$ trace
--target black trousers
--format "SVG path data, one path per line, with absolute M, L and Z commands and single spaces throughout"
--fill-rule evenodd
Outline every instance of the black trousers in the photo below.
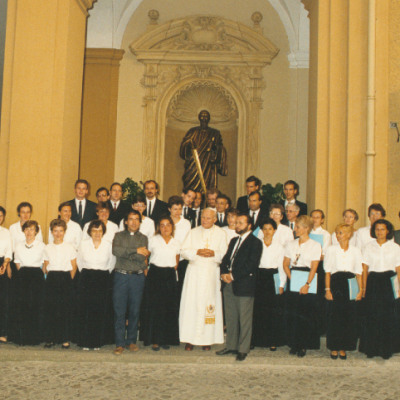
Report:
M 7 329 L 8 309 L 8 281 L 9 279 L 7 275 L 7 271 L 2 275 L 0 275 L 0 337 L 7 337 Z M 4 257 L 0 259 L 0 265 L 2 265 L 4 261 Z

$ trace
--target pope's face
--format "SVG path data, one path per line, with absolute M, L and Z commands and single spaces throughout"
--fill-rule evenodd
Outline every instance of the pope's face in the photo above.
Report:
M 215 213 L 209 210 L 207 210 L 202 212 L 201 220 L 201 224 L 203 228 L 208 229 L 212 228 L 212 227 L 216 221 Z

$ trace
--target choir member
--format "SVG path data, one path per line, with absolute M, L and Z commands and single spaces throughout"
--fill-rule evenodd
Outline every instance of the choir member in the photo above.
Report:
M 21 345 L 37 345 L 41 343 L 42 339 L 42 327 L 44 291 L 44 274 L 42 269 L 45 244 L 36 238 L 39 232 L 39 226 L 37 222 L 32 220 L 28 220 L 23 224 L 22 229 L 25 236 L 25 241 L 18 243 L 15 249 L 14 259 L 16 267 L 18 271 L 18 321 L 18 334 L 14 341 Z
M 112 243 L 114 239 L 115 234 L 119 231 L 118 225 L 113 222 L 109 220 L 110 213 L 111 211 L 111 207 L 110 203 L 103 202 L 99 202 L 96 206 L 96 212 L 99 220 L 103 222 L 106 227 L 106 229 L 103 234 L 103 238 L 102 239 Z M 89 222 L 84 225 L 82 240 L 90 240 L 90 234 L 87 232 L 91 222 Z
M 79 224 L 71 220 L 72 210 L 72 206 L 70 202 L 65 202 L 60 204 L 58 208 L 58 218 L 66 223 L 67 229 L 65 230 L 65 234 L 63 238 L 63 242 L 70 243 L 75 249 L 77 252 L 82 236 L 82 230 Z M 49 238 L 48 240 L 49 244 L 54 243 L 54 238 L 52 234 L 51 227 L 49 229 Z
M 50 229 L 53 241 L 44 248 L 44 262 L 43 271 L 47 276 L 45 283 L 45 303 L 44 307 L 45 327 L 45 348 L 50 348 L 55 344 L 62 344 L 62 349 L 69 349 L 72 332 L 71 334 L 71 320 L 73 305 L 73 279 L 76 272 L 77 266 L 76 262 L 77 252 L 74 246 L 64 240 L 66 232 L 69 227 L 63 219 L 54 219 L 50 225 Z M 79 232 L 81 230 L 78 224 Z
M 104 338 L 105 324 L 107 320 L 108 291 L 110 286 L 110 274 L 113 270 L 115 266 L 115 258 L 112 254 L 112 246 L 110 241 L 104 239 L 107 229 L 105 223 L 101 220 L 94 220 L 89 225 L 87 230 L 90 240 L 83 240 L 79 247 L 77 260 L 79 269 L 81 273 L 79 283 L 79 296 L 80 332 L 77 344 L 85 350 L 92 348 L 98 350 L 104 343 Z
M 363 287 L 365 292 L 366 310 L 366 327 L 365 336 L 361 336 L 359 350 L 367 355 L 368 359 L 378 355 L 384 359 L 389 359 L 394 353 L 399 351 L 398 341 L 399 314 L 395 311 L 396 303 L 392 286 L 391 277 L 400 281 L 400 247 L 391 240 L 394 234 L 394 230 L 393 226 L 390 222 L 383 219 L 378 219 L 372 224 L 370 232 L 371 238 L 377 239 L 366 244 L 362 252 L 363 272 Z
M 287 243 L 294 239 L 293 231 L 286 225 L 282 224 L 282 220 L 285 214 L 284 207 L 280 204 L 272 204 L 269 209 L 269 217 L 273 219 L 277 225 L 277 229 L 273 236 L 273 241 L 278 243 L 285 247 Z M 263 232 L 261 229 L 258 234 L 258 238 L 263 241 Z
M 1 226 L 4 222 L 6 214 L 6 210 L 0 205 L 0 342 L 7 342 L 7 329 L 8 307 L 8 271 L 10 271 L 10 262 L 12 258 L 12 239 L 9 230 Z
M 354 227 L 354 224 L 358 221 L 359 217 L 357 212 L 353 209 L 345 209 L 342 214 L 343 218 L 343 223 L 349 225 L 353 228 L 353 234 L 350 240 L 349 244 L 353 246 L 356 246 L 356 239 L 357 231 Z M 331 241 L 332 245 L 338 244 L 338 242 L 336 238 L 336 232 L 333 232 Z
M 142 222 L 141 222 L 139 231 L 144 235 L 148 237 L 149 239 L 154 236 L 155 230 L 155 224 L 153 220 L 149 217 L 145 216 L 144 213 L 146 209 L 146 197 L 138 195 L 133 198 L 132 209 L 140 212 L 142 218 Z M 125 230 L 124 219 L 121 219 L 119 227 L 119 231 L 121 232 Z
M 236 231 L 236 222 L 239 211 L 233 207 L 226 209 L 226 218 L 228 225 L 221 228 L 227 233 L 228 239 L 229 242 L 232 238 L 239 236 L 239 235 Z
M 331 353 L 331 358 L 337 360 L 338 356 L 343 360 L 347 358 L 346 351 L 352 351 L 356 350 L 357 342 L 357 318 L 356 305 L 354 300 L 350 300 L 349 279 L 356 278 L 359 290 L 355 300 L 358 301 L 362 299 L 362 264 L 361 251 L 357 248 L 349 243 L 354 231 L 351 225 L 345 224 L 340 224 L 335 228 L 336 237 L 339 243 L 328 248 L 325 255 L 324 261 L 326 294 L 325 296 L 328 301 L 327 314 L 327 346 Z
M 170 217 L 164 216 L 159 221 L 156 235 L 149 240 L 150 262 L 150 267 L 148 271 L 145 285 L 144 298 L 144 312 L 141 321 L 144 345 L 148 345 L 152 344 L 152 350 L 156 351 L 160 351 L 160 346 L 164 349 L 169 349 L 170 345 L 179 345 L 179 328 L 178 319 L 179 313 L 177 283 L 176 278 L 176 271 L 179 262 L 180 244 L 173 236 L 174 230 L 174 225 L 173 221 Z
M 110 193 L 108 189 L 104 187 L 100 187 L 96 192 L 96 196 L 98 203 L 101 202 L 108 202 L 110 198 Z
M 254 302 L 253 323 L 253 332 L 252 345 L 255 347 L 270 347 L 270 351 L 275 351 L 276 347 L 285 345 L 283 313 L 284 309 L 283 296 L 285 286 L 287 278 L 283 268 L 284 248 L 278 241 L 274 241 L 273 238 L 277 231 L 277 224 L 273 219 L 269 218 L 262 223 L 263 239 L 263 250 L 257 276 Z M 275 277 L 279 277 L 279 293 L 276 293 L 275 286 Z
M 296 354 L 300 357 L 305 357 L 307 349 L 320 349 L 320 340 L 318 332 L 316 311 L 317 307 L 317 298 L 316 294 L 309 294 L 309 289 L 315 276 L 322 253 L 320 244 L 309 238 L 309 233 L 312 229 L 313 223 L 310 217 L 304 215 L 296 218 L 295 231 L 297 238 L 286 245 L 284 257 L 283 267 L 288 278 L 291 279 L 292 271 L 305 271 L 308 275 L 305 285 L 300 288 L 299 292 L 294 292 L 290 291 L 290 280 L 288 286 L 286 308 L 286 324 L 288 343 L 290 350 L 290 354 Z
M 323 237 L 322 256 L 322 260 L 324 259 L 324 255 L 325 255 L 328 248 L 331 244 L 331 236 L 328 231 L 322 228 L 322 226 L 325 220 L 325 215 L 323 211 L 318 209 L 311 211 L 310 216 L 313 221 L 313 227 L 311 231 L 311 234 L 320 235 Z

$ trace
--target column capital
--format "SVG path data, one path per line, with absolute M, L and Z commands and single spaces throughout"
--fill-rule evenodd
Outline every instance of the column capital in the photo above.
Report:
M 93 7 L 93 3 L 97 1 L 98 0 L 76 0 L 77 3 L 82 10 L 87 16 L 88 14 L 88 10 L 92 8 Z
M 305 9 L 310 12 L 314 10 L 318 3 L 318 0 L 301 0 L 301 1 L 304 5 Z

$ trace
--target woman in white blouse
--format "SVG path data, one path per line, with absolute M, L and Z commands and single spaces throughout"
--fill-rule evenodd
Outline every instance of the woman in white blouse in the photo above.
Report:
M 44 309 L 45 325 L 45 348 L 50 348 L 55 344 L 62 344 L 62 349 L 68 349 L 70 346 L 71 334 L 71 320 L 73 304 L 73 279 L 77 269 L 76 258 L 76 250 L 73 245 L 63 240 L 68 227 L 67 223 L 61 219 L 54 219 L 50 225 L 50 230 L 54 241 L 46 246 L 44 252 L 44 262 L 43 271 L 47 276 L 45 284 L 45 305 Z
M 356 234 L 357 230 L 355 229 L 354 228 L 354 224 L 358 221 L 359 217 L 357 212 L 353 209 L 347 209 L 345 210 L 344 210 L 342 215 L 343 217 L 343 223 L 349 225 L 353 228 L 354 232 L 350 240 L 349 244 L 353 246 L 356 246 Z M 332 245 L 338 244 L 338 242 L 336 238 L 336 233 L 335 231 L 332 235 Z
M 149 239 L 154 236 L 155 228 L 154 221 L 149 217 L 144 216 L 143 214 L 146 208 L 146 198 L 140 195 L 136 195 L 132 200 L 133 201 L 132 205 L 132 209 L 136 210 L 136 211 L 140 212 L 142 220 L 139 231 Z M 119 226 L 119 231 L 124 231 L 125 227 L 124 223 L 124 219 L 122 219 Z
M 296 354 L 300 357 L 305 357 L 307 349 L 320 349 L 320 340 L 317 323 L 317 294 L 309 294 L 309 289 L 315 276 L 322 253 L 320 244 L 309 238 L 309 233 L 312 229 L 313 223 L 311 218 L 307 216 L 301 216 L 296 219 L 295 230 L 297 238 L 286 245 L 284 257 L 283 267 L 288 278 L 291 279 L 293 271 L 301 271 L 306 272 L 305 284 L 300 288 L 299 292 L 290 291 L 291 282 L 289 282 L 287 294 L 286 311 L 285 310 L 286 320 L 288 345 L 290 348 L 290 354 Z
M 395 311 L 396 303 L 400 300 L 395 300 L 394 291 L 391 279 L 400 281 L 400 246 L 389 240 L 393 239 L 394 231 L 393 225 L 390 222 L 383 219 L 379 219 L 372 224 L 370 233 L 372 238 L 377 239 L 367 244 L 362 252 L 363 272 L 363 287 L 365 292 L 366 310 L 366 324 L 365 335 L 361 335 L 359 350 L 367 355 L 368 359 L 378 355 L 384 359 L 390 358 L 395 352 L 399 352 L 399 337 L 400 315 Z M 400 293 L 396 292 L 396 299 Z
M 362 264 L 361 251 L 357 248 L 349 244 L 350 239 L 354 231 L 351 225 L 345 224 L 339 224 L 335 230 L 337 240 L 339 244 L 331 246 L 327 249 L 324 260 L 326 294 L 325 296 L 328 301 L 327 316 L 327 346 L 331 353 L 331 358 L 337 360 L 338 356 L 343 360 L 347 358 L 346 351 L 352 351 L 356 350 L 357 344 L 357 313 L 355 301 L 350 299 L 349 280 L 356 278 L 359 291 L 355 300 L 358 301 L 362 299 Z
M 275 351 L 276 347 L 285 345 L 284 325 L 283 316 L 283 298 L 284 288 L 286 284 L 286 275 L 283 269 L 284 248 L 280 243 L 273 240 L 273 236 L 277 233 L 277 225 L 275 221 L 269 218 L 264 221 L 262 227 L 263 237 L 263 251 L 257 276 L 255 296 L 254 299 L 253 324 L 252 346 L 257 347 L 269 347 L 271 351 Z M 276 294 L 276 286 L 279 292 Z
M 118 225 L 111 221 L 109 221 L 110 211 L 111 213 L 111 207 L 110 203 L 106 202 L 99 202 L 96 207 L 96 211 L 99 220 L 103 222 L 106 228 L 106 230 L 103 235 L 103 240 L 110 242 L 112 244 L 115 235 L 119 230 Z M 91 240 L 88 230 L 91 222 L 89 222 L 84 225 L 82 240 Z
M 149 240 L 150 262 L 150 267 L 147 274 L 145 290 L 144 291 L 144 316 L 141 320 L 143 327 L 143 337 L 144 345 L 148 345 L 152 344 L 152 349 L 157 352 L 160 348 L 167 349 L 172 345 L 179 345 L 178 302 L 178 297 L 176 275 L 176 271 L 179 262 L 180 244 L 173 236 L 174 228 L 173 220 L 169 217 L 162 217 L 159 222 L 156 235 Z
M 39 232 L 39 224 L 35 221 L 29 220 L 24 223 L 22 227 L 25 237 L 25 241 L 17 244 L 14 256 L 15 264 L 18 271 L 18 299 L 17 297 L 18 308 L 17 312 L 18 324 L 17 335 L 12 340 L 21 345 L 37 345 L 42 342 L 43 324 L 42 322 L 44 294 L 44 274 L 42 270 L 43 259 L 44 243 L 35 238 Z
M 85 350 L 91 348 L 98 350 L 104 343 L 104 335 L 109 329 L 105 326 L 108 320 L 107 316 L 110 282 L 110 274 L 113 270 L 115 266 L 115 258 L 112 254 L 112 245 L 109 240 L 104 240 L 103 237 L 106 232 L 106 226 L 102 220 L 93 220 L 88 227 L 88 233 L 92 239 L 82 241 L 79 247 L 77 261 L 80 272 L 79 287 L 79 316 L 80 326 L 78 338 L 78 345 Z
M 67 227 L 64 238 L 63 237 L 63 242 L 72 244 L 77 252 L 82 236 L 82 230 L 79 224 L 71 220 L 72 211 L 72 207 L 70 202 L 65 202 L 60 204 L 58 208 L 58 218 L 65 221 Z M 50 226 L 49 229 L 49 236 L 48 243 L 50 244 L 54 242 L 54 238 Z

